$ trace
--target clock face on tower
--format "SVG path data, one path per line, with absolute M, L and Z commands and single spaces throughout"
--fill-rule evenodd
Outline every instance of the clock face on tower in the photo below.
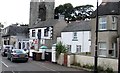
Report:
M 38 15 L 39 13 L 38 18 L 41 19 L 41 21 L 45 21 L 46 19 L 46 9 L 45 4 L 44 6 L 43 4 L 39 6 L 39 11 Z

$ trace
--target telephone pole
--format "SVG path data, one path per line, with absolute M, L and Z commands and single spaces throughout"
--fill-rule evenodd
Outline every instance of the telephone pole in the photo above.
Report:
M 94 73 L 98 73 L 97 65 L 98 59 L 98 53 L 97 55 L 98 47 L 98 0 L 97 0 L 97 4 L 96 17 L 96 37 L 95 46 L 95 50 L 94 63 Z

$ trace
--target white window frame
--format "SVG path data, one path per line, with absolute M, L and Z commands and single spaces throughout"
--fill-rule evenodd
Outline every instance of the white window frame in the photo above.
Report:
M 67 48 L 68 52 L 71 52 L 72 45 L 67 45 Z
M 44 37 L 48 37 L 49 35 L 49 27 L 46 27 L 44 30 Z
M 117 28 L 117 17 L 113 16 L 112 17 L 112 30 L 116 30 Z
M 36 37 L 36 30 L 33 30 L 32 31 L 32 35 L 31 36 L 33 37 Z M 34 36 L 33 35 L 33 31 L 34 31 Z
M 106 57 L 107 56 L 107 43 L 105 42 L 99 42 L 99 56 L 104 57 Z M 106 51 L 106 55 L 100 54 L 100 50 L 105 51 Z M 105 47 L 100 47 L 102 46 L 101 43 L 106 45 Z
M 73 37 L 72 41 L 77 41 L 78 40 L 77 37 L 77 32 L 73 32 Z
M 99 20 L 99 30 L 107 30 L 107 17 L 100 17 Z M 103 26 L 104 25 L 106 26 Z
M 76 53 L 80 53 L 81 51 L 81 45 L 76 45 Z

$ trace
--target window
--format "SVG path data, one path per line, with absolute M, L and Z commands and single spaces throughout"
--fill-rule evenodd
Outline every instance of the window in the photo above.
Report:
M 67 48 L 68 52 L 71 52 L 71 45 L 67 45 Z
M 22 45 L 22 49 L 26 48 L 25 47 L 25 43 L 23 41 Z
M 19 41 L 19 49 L 21 49 L 21 43 Z
M 113 43 L 112 44 L 112 49 L 115 49 L 115 45 L 117 44 Z
M 35 30 L 32 30 L 32 37 L 35 37 Z
M 76 41 L 77 41 L 77 32 L 73 32 L 73 39 L 71 40 Z
M 44 28 L 44 36 L 47 37 L 48 35 L 49 28 L 48 26 L 45 30 Z
M 79 53 L 81 52 L 81 45 L 76 45 L 76 52 Z
M 41 39 L 41 30 L 38 30 L 38 35 L 37 33 L 38 39 Z
M 99 44 L 99 48 L 102 49 L 106 49 L 106 42 L 100 42 Z
M 107 50 L 101 49 L 99 49 L 99 56 L 106 57 L 107 54 Z
M 114 50 L 109 50 L 109 54 L 110 56 L 114 56 Z
M 106 30 L 107 28 L 107 21 L 106 17 L 102 17 L 100 18 L 99 19 L 99 30 Z
M 118 19 L 114 16 L 112 16 L 112 30 L 116 30 L 117 20 Z
M 107 49 L 106 42 L 100 42 L 99 45 L 99 56 L 104 56 L 105 57 L 107 53 L 107 51 L 106 47 Z
M 28 50 L 30 45 L 28 41 L 27 43 L 27 48 Z

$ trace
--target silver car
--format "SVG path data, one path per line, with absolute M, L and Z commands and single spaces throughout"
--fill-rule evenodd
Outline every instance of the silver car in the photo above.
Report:
M 11 49 L 13 50 L 8 50 L 7 57 L 7 58 L 13 62 L 14 61 L 18 60 L 22 61 L 26 61 L 27 63 L 28 59 L 28 55 L 24 50 L 20 49 Z

